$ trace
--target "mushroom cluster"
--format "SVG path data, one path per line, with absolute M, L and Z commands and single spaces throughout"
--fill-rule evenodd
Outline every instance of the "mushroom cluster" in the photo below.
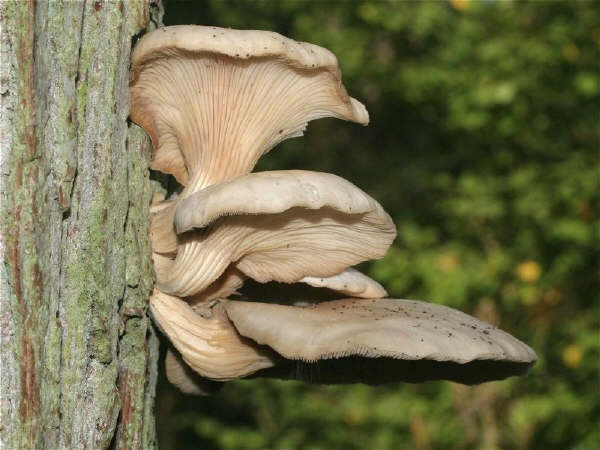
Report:
M 345 92 L 336 58 L 328 49 L 289 39 L 273 32 L 236 30 L 199 26 L 175 26 L 158 29 L 142 37 L 132 55 L 131 119 L 145 129 L 153 143 L 151 169 L 173 175 L 182 187 L 179 193 L 152 203 L 150 233 L 157 281 L 149 303 L 153 318 L 172 344 L 166 362 L 168 379 L 187 393 L 204 393 L 212 380 L 222 381 L 251 376 L 290 378 L 326 383 L 414 381 L 448 379 L 470 384 L 525 373 L 537 358 L 531 348 L 497 328 L 455 310 L 431 303 L 390 299 L 382 285 L 351 267 L 362 262 L 383 257 L 397 234 L 392 219 L 373 198 L 349 182 L 333 174 L 296 170 L 250 173 L 260 156 L 285 139 L 301 136 L 309 121 L 324 117 L 335 117 L 367 125 L 369 118 L 364 106 Z M 286 287 L 275 301 L 259 301 L 264 294 L 238 294 L 247 280 L 259 287 L 275 281 Z

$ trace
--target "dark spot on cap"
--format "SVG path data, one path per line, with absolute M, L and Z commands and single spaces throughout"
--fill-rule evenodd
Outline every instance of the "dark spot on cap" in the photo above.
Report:
M 102 5 L 100 1 L 96 1 L 94 4 L 94 7 L 95 11 L 98 11 L 102 9 Z

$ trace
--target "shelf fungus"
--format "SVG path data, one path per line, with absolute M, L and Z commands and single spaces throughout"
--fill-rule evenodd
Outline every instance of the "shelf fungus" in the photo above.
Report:
M 178 233 L 188 232 L 182 240 L 190 244 L 179 250 L 165 277 L 158 276 L 157 286 L 161 291 L 180 296 L 189 296 L 201 292 L 220 276 L 231 263 L 249 277 L 261 282 L 276 281 L 292 283 L 306 277 L 331 277 L 360 262 L 383 257 L 396 235 L 394 224 L 389 216 L 376 201 L 348 181 L 332 174 L 293 170 L 253 173 L 210 186 L 190 196 L 179 203 L 175 215 L 175 226 Z
M 171 26 L 152 31 L 140 40 L 133 52 L 130 114 L 133 121 L 141 125 L 151 137 L 154 146 L 151 168 L 171 174 L 191 192 L 221 181 L 250 172 L 260 156 L 285 139 L 301 136 L 309 121 L 324 117 L 334 117 L 365 124 L 370 120 L 362 103 L 348 96 L 341 82 L 341 73 L 335 56 L 328 50 L 315 45 L 292 40 L 273 32 L 249 30 L 236 30 L 199 26 Z
M 537 358 L 533 350 L 507 333 L 456 310 L 432 303 L 384 298 L 388 294 L 380 284 L 351 267 L 362 262 L 383 257 L 397 234 L 392 220 L 377 201 L 351 183 L 333 174 L 296 170 L 250 173 L 260 156 L 285 139 L 302 135 L 308 121 L 324 117 L 335 117 L 367 125 L 369 116 L 363 105 L 346 94 L 335 55 L 321 47 L 291 40 L 273 32 L 233 30 L 198 26 L 177 26 L 158 29 L 141 38 L 133 54 L 131 85 L 131 119 L 145 129 L 154 144 L 151 168 L 174 176 L 183 188 L 176 196 L 156 199 L 152 206 L 150 232 L 157 283 L 150 301 L 151 316 L 172 344 L 166 358 L 167 378 L 186 393 L 209 394 L 220 382 L 245 377 L 274 377 L 322 383 L 364 383 L 415 382 L 444 379 L 471 384 L 525 374 Z

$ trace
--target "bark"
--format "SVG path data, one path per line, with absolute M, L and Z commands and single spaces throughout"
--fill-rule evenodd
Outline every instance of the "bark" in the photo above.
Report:
M 0 443 L 2 449 L 46 449 L 155 448 L 155 436 L 153 410 L 158 342 L 147 314 L 147 303 L 153 279 L 148 238 L 148 209 L 152 191 L 148 175 L 150 144 L 142 130 L 127 121 L 129 61 L 133 36 L 161 23 L 161 0 L 54 1 L 3 0 L 0 4 L 1 49 L 0 170 Z

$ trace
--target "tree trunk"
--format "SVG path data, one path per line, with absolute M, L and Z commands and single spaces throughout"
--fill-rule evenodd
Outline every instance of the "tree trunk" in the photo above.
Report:
M 153 277 L 148 238 L 148 208 L 152 193 L 148 174 L 149 142 L 142 130 L 127 121 L 129 61 L 133 36 L 161 22 L 161 0 L 56 1 L 3 0 L 0 4 L 1 47 L 0 188 L 0 359 L 0 449 L 48 449 L 155 448 L 153 404 L 156 379 L 157 339 L 146 312 Z

